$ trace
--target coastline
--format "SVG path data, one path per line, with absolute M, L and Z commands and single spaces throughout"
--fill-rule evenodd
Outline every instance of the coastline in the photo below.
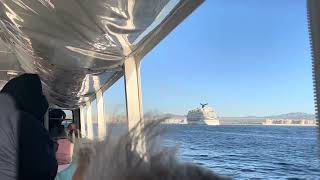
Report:
M 267 126 L 265 127 L 272 126 L 282 126 L 291 127 L 289 126 L 296 127 L 317 127 L 317 125 L 315 124 L 309 125 L 311 124 L 307 125 L 303 125 L 287 124 L 272 124 L 268 125 L 262 124 L 221 124 L 219 125 L 226 126 Z
M 185 125 L 183 126 L 187 125 L 194 126 L 192 125 L 197 126 L 199 125 L 204 126 L 213 126 L 211 127 L 218 126 L 259 126 L 272 127 L 276 126 L 293 127 L 317 127 L 317 125 L 315 124 L 309 125 L 311 124 L 307 125 L 303 125 L 287 124 L 272 124 L 268 125 L 260 124 L 227 124 L 213 125 L 197 124 L 187 124 L 171 123 L 162 123 L 162 125 Z
M 287 126 L 302 127 L 317 127 L 317 124 L 261 124 L 264 126 Z

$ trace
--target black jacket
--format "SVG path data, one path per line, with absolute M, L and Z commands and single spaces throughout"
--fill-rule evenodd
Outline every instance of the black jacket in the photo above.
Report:
M 10 95 L 14 99 L 16 106 L 19 111 L 18 142 L 19 140 L 18 149 L 18 180 L 52 180 L 55 178 L 57 171 L 57 163 L 52 140 L 51 140 L 47 131 L 44 127 L 44 116 L 48 108 L 48 104 L 47 100 L 43 94 L 41 82 L 39 76 L 34 74 L 24 74 L 11 80 L 5 85 L 1 91 L 1 93 L 5 93 Z

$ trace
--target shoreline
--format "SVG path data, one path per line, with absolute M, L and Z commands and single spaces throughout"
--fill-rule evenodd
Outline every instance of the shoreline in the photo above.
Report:
M 318 125 L 314 124 L 301 124 L 303 125 L 299 124 L 261 124 L 264 126 L 288 126 L 303 127 L 315 127 Z
M 317 126 L 316 124 L 312 125 L 314 124 L 310 125 L 303 125 L 287 124 L 266 124 L 268 125 L 262 124 L 220 124 L 223 125 L 233 125 L 242 126 L 240 125 L 249 126 L 267 126 L 265 127 L 270 126 L 286 126 L 301 127 L 317 127 Z
M 221 124 L 219 125 L 200 125 L 203 126 L 263 126 L 268 127 L 277 126 L 294 127 L 316 127 L 319 125 L 314 124 L 304 125 L 288 124 L 267 124 L 269 125 L 261 124 Z M 180 124 L 176 123 L 178 124 L 172 123 L 164 123 L 161 125 L 196 125 L 197 127 L 197 124 Z

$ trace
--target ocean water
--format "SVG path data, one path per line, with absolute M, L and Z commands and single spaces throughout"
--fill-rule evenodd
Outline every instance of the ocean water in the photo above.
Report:
M 185 161 L 191 161 L 209 168 L 218 174 L 228 176 L 237 179 L 320 179 L 320 165 L 319 144 L 317 139 L 318 131 L 316 127 L 253 126 L 241 126 L 231 125 L 213 126 L 191 125 L 165 125 L 164 127 L 170 132 L 163 137 L 166 144 L 179 147 L 179 157 Z

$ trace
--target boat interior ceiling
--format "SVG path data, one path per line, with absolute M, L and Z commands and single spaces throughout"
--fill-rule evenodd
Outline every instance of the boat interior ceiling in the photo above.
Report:
M 101 89 L 105 90 L 123 76 L 123 63 L 127 58 L 132 57 L 139 60 L 164 38 L 174 28 L 202 2 L 201 0 L 82 0 L 0 0 L 0 88 L 12 77 L 25 72 L 39 74 L 42 80 L 44 89 L 51 104 L 64 108 L 76 108 L 85 102 L 94 98 L 97 91 Z

